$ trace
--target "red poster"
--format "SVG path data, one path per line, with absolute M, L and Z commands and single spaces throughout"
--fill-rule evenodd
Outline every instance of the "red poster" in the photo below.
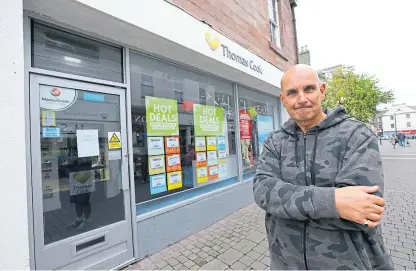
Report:
M 251 119 L 248 111 L 244 110 L 239 110 L 240 124 L 240 138 L 243 139 L 250 139 L 252 138 L 251 125 Z

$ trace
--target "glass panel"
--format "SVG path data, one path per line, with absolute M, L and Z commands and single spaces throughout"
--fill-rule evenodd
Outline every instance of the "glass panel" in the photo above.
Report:
M 274 22 L 276 22 L 276 5 L 275 0 L 268 0 L 268 9 L 269 19 L 273 21 Z
M 34 22 L 33 24 L 32 47 L 32 65 L 33 67 L 68 73 L 118 82 L 123 82 L 123 70 L 122 49 L 95 41 Z
M 273 125 L 277 122 L 276 118 L 278 110 L 277 97 L 270 96 L 262 93 L 239 86 L 238 88 L 239 98 L 240 133 L 243 165 L 243 174 L 245 179 L 249 178 L 254 175 L 259 160 L 259 156 L 262 150 L 262 144 L 269 134 L 277 128 Z
M 43 195 L 44 239 L 46 245 L 81 233 L 108 225 L 125 219 L 123 192 L 121 185 L 122 181 L 121 154 L 119 139 L 121 130 L 120 117 L 120 97 L 116 95 L 89 92 L 77 89 L 73 89 L 44 85 L 40 85 L 40 135 Z
M 189 189 L 198 187 L 228 179 L 237 177 L 237 167 L 235 132 L 235 108 L 232 84 L 221 81 L 131 52 L 130 57 L 131 68 L 132 118 L 136 202 L 139 203 Z M 171 135 L 179 136 L 179 147 L 174 152 L 177 156 L 172 158 L 168 152 L 166 141 Z M 159 132 L 149 126 L 158 124 L 158 118 L 163 123 L 168 122 L 177 116 L 178 124 Z M 209 133 L 201 132 L 201 118 L 211 124 L 204 127 L 221 128 Z M 200 142 L 207 142 L 207 135 L 214 135 L 208 139 L 213 141 L 212 149 L 208 153 L 207 144 L 200 149 L 196 146 Z M 194 116 L 194 106 L 205 112 L 215 112 L 205 119 L 202 113 Z M 173 177 L 180 181 L 173 185 L 169 184 L 171 170 L 179 173 Z M 176 168 L 169 168 L 169 159 L 181 162 Z M 168 107 L 171 113 L 161 112 Z M 156 170 L 156 164 L 161 167 Z M 197 162 L 196 157 L 202 160 Z

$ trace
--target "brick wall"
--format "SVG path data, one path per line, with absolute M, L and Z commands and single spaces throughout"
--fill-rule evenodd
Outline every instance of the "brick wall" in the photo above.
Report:
M 296 63 L 295 37 L 290 4 L 288 0 L 279 0 L 279 13 L 282 48 L 276 52 L 270 45 L 270 34 L 267 3 L 267 0 L 170 0 L 170 2 L 181 8 L 199 20 L 204 22 L 211 26 L 216 30 L 279 68 L 283 70 Z

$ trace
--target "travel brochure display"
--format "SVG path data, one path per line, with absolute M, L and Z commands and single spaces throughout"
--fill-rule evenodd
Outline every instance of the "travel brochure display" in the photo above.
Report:
M 168 184 L 168 188 L 169 192 L 171 190 L 177 189 L 182 187 L 182 172 L 180 171 L 176 171 L 178 172 L 171 172 L 167 173 Z
M 163 137 L 147 137 L 148 155 L 151 156 L 156 155 L 160 155 L 164 154 L 164 142 Z
M 198 167 L 196 171 L 197 179 L 197 181 L 199 184 L 208 181 L 208 176 L 207 167 Z
M 179 130 L 177 100 L 165 99 L 145 96 L 146 109 L 147 141 L 149 174 L 150 190 L 152 195 L 183 187 L 180 152 Z
M 166 164 L 167 172 L 180 171 L 181 169 L 181 163 L 180 154 L 168 154 L 170 155 L 166 155 Z
M 167 190 L 166 182 L 166 178 L 165 174 L 158 174 L 160 175 L 156 175 L 150 176 L 150 185 L 151 195 L 157 194 L 159 193 L 166 192 Z
M 206 151 L 206 141 L 205 137 L 195 137 L 195 150 L 198 152 L 202 151 Z
M 254 166 L 254 160 L 252 148 L 252 136 L 251 117 L 250 112 L 246 110 L 240 110 L 239 113 L 240 124 L 239 122 L 240 130 L 240 135 L 241 145 L 242 159 L 244 164 L 243 167 L 253 168 Z
M 177 136 L 173 137 L 165 137 L 166 154 L 180 153 L 180 150 L 179 137 Z
M 196 104 L 193 104 L 195 138 L 196 162 L 196 171 L 197 183 L 201 183 L 218 179 L 220 175 L 225 176 L 226 174 L 226 165 L 227 153 L 226 149 L 227 145 L 227 141 L 224 135 L 225 128 L 224 127 L 225 124 L 224 109 L 220 107 Z
M 206 137 L 207 145 L 207 150 L 209 151 L 218 149 L 217 148 L 217 141 L 215 136 L 208 136 L 210 137 Z
M 206 152 L 197 152 L 196 155 L 196 166 L 199 167 L 203 167 L 207 166 L 207 161 Z

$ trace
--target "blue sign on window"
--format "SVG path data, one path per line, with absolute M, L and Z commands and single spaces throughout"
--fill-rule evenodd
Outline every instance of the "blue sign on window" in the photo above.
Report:
M 104 102 L 104 96 L 103 94 L 99 94 L 88 92 L 84 92 L 83 95 L 83 99 L 88 101 L 103 102 Z
M 44 127 L 43 128 L 43 133 L 42 131 L 43 137 L 44 138 L 60 138 L 60 128 Z

